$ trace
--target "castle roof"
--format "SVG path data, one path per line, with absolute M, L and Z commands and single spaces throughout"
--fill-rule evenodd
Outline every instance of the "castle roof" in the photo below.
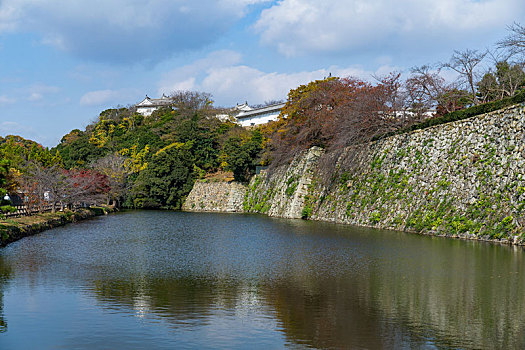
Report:
M 135 106 L 139 107 L 160 107 L 170 105 L 174 101 L 170 98 L 163 94 L 161 98 L 154 99 L 147 96 L 140 102 Z
M 241 110 L 241 111 L 236 117 L 237 119 L 241 119 L 256 116 L 261 114 L 274 113 L 280 113 L 280 112 L 285 105 L 285 103 L 279 103 L 259 108 L 253 109 L 245 111 L 246 110 Z

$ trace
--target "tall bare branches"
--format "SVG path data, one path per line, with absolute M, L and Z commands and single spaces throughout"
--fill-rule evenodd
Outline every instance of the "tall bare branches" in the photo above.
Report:
M 99 172 L 107 176 L 109 186 L 109 190 L 107 194 L 107 204 L 109 205 L 112 200 L 117 207 L 120 206 L 121 200 L 126 194 L 126 180 L 129 173 L 126 169 L 125 165 L 126 163 L 126 158 L 118 154 L 110 154 L 93 162 L 92 167 Z
M 447 83 L 444 78 L 440 77 L 439 70 L 434 69 L 428 65 L 411 68 L 411 75 L 406 81 L 405 85 L 409 102 L 411 108 L 419 112 L 422 112 L 431 108 L 436 107 L 443 95 L 455 87 L 451 84 Z
M 513 55 L 525 55 L 525 26 L 524 26 L 516 22 L 508 27 L 510 34 L 505 38 L 497 43 L 498 48 L 505 49 L 509 51 Z
M 45 167 L 40 164 L 32 161 L 27 167 L 25 173 L 20 180 L 20 188 L 26 200 L 26 204 L 30 210 L 36 209 L 40 211 L 48 204 L 52 206 L 52 211 L 55 212 L 57 203 L 62 208 L 77 202 L 92 203 L 99 202 L 104 199 L 106 194 L 109 190 L 106 176 L 97 172 L 86 170 L 71 170 L 67 171 L 55 165 L 50 167 Z
M 449 62 L 441 64 L 441 67 L 451 69 L 459 74 L 459 81 L 471 95 L 472 101 L 475 104 L 480 103 L 476 96 L 476 86 L 480 78 L 477 68 L 478 66 L 483 60 L 487 54 L 487 51 L 481 52 L 474 50 L 467 49 L 463 51 L 455 50 Z
M 276 124 L 271 138 L 272 164 L 280 164 L 290 159 L 299 152 L 312 146 L 319 146 L 333 150 L 342 148 L 349 145 L 367 142 L 375 137 L 394 130 L 410 122 L 408 115 L 399 116 L 398 112 L 404 109 L 406 105 L 402 92 L 399 73 L 393 73 L 385 77 L 376 79 L 380 80 L 376 85 L 354 78 L 331 78 L 324 80 L 312 82 L 290 91 L 288 101 L 282 113 L 287 116 Z M 409 118 L 416 117 L 416 114 L 411 114 Z

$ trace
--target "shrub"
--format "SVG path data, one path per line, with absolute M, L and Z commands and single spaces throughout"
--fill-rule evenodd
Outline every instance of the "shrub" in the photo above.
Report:
M 420 123 L 402 129 L 397 132 L 393 132 L 387 133 L 373 139 L 375 140 L 380 139 L 398 134 L 406 133 L 411 131 L 424 129 L 429 127 L 465 119 L 498 110 L 506 107 L 525 102 L 525 89 L 514 96 L 506 98 L 496 101 L 478 105 L 446 114 L 440 117 L 428 119 Z
M 381 218 L 381 214 L 377 211 L 375 211 L 370 214 L 369 220 L 372 225 L 378 224 Z

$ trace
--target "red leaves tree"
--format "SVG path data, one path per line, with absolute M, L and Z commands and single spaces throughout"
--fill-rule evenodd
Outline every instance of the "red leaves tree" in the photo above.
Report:
M 272 125 L 271 134 L 271 154 L 273 164 L 279 164 L 290 159 L 299 152 L 313 146 L 318 146 L 329 149 L 336 149 L 345 147 L 352 144 L 363 143 L 371 140 L 376 136 L 392 131 L 407 123 L 407 117 L 398 115 L 399 110 L 404 110 L 404 99 L 401 95 L 400 89 L 399 74 L 394 73 L 382 79 L 376 85 L 354 78 L 331 78 L 315 81 L 290 91 L 287 102 L 281 113 L 281 119 Z
M 67 197 L 70 203 L 74 202 L 95 203 L 100 202 L 105 200 L 107 194 L 110 190 L 109 181 L 107 176 L 96 171 L 84 169 L 80 170 L 73 169 L 65 172 L 69 183 Z
M 83 203 L 92 204 L 103 201 L 107 192 L 109 191 L 109 182 L 107 176 L 93 170 L 65 170 L 57 166 L 48 167 L 44 167 L 37 163 L 31 163 L 28 167 L 20 182 L 20 188 L 23 193 L 26 200 L 26 205 L 30 211 L 36 209 L 40 211 L 47 205 L 51 205 L 53 213 L 56 209 L 57 203 L 62 209 L 75 203 Z
M 116 207 L 120 207 L 120 203 L 126 192 L 126 183 L 128 172 L 125 166 L 125 159 L 123 156 L 116 154 L 110 154 L 95 161 L 92 165 L 95 170 L 107 176 L 109 188 L 107 195 L 106 204 L 110 205 L 112 201 Z

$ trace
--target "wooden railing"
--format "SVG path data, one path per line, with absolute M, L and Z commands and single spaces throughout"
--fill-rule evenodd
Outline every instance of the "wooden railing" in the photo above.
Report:
M 3 213 L 6 217 L 16 217 L 29 216 L 38 213 L 52 212 L 52 206 L 50 203 L 39 208 L 38 207 L 32 208 L 30 211 L 25 205 L 19 206 L 14 206 L 17 210 L 13 212 Z M 77 209 L 82 207 L 82 204 L 74 204 L 73 209 Z M 60 211 L 60 206 L 58 203 L 55 207 L 56 211 Z

